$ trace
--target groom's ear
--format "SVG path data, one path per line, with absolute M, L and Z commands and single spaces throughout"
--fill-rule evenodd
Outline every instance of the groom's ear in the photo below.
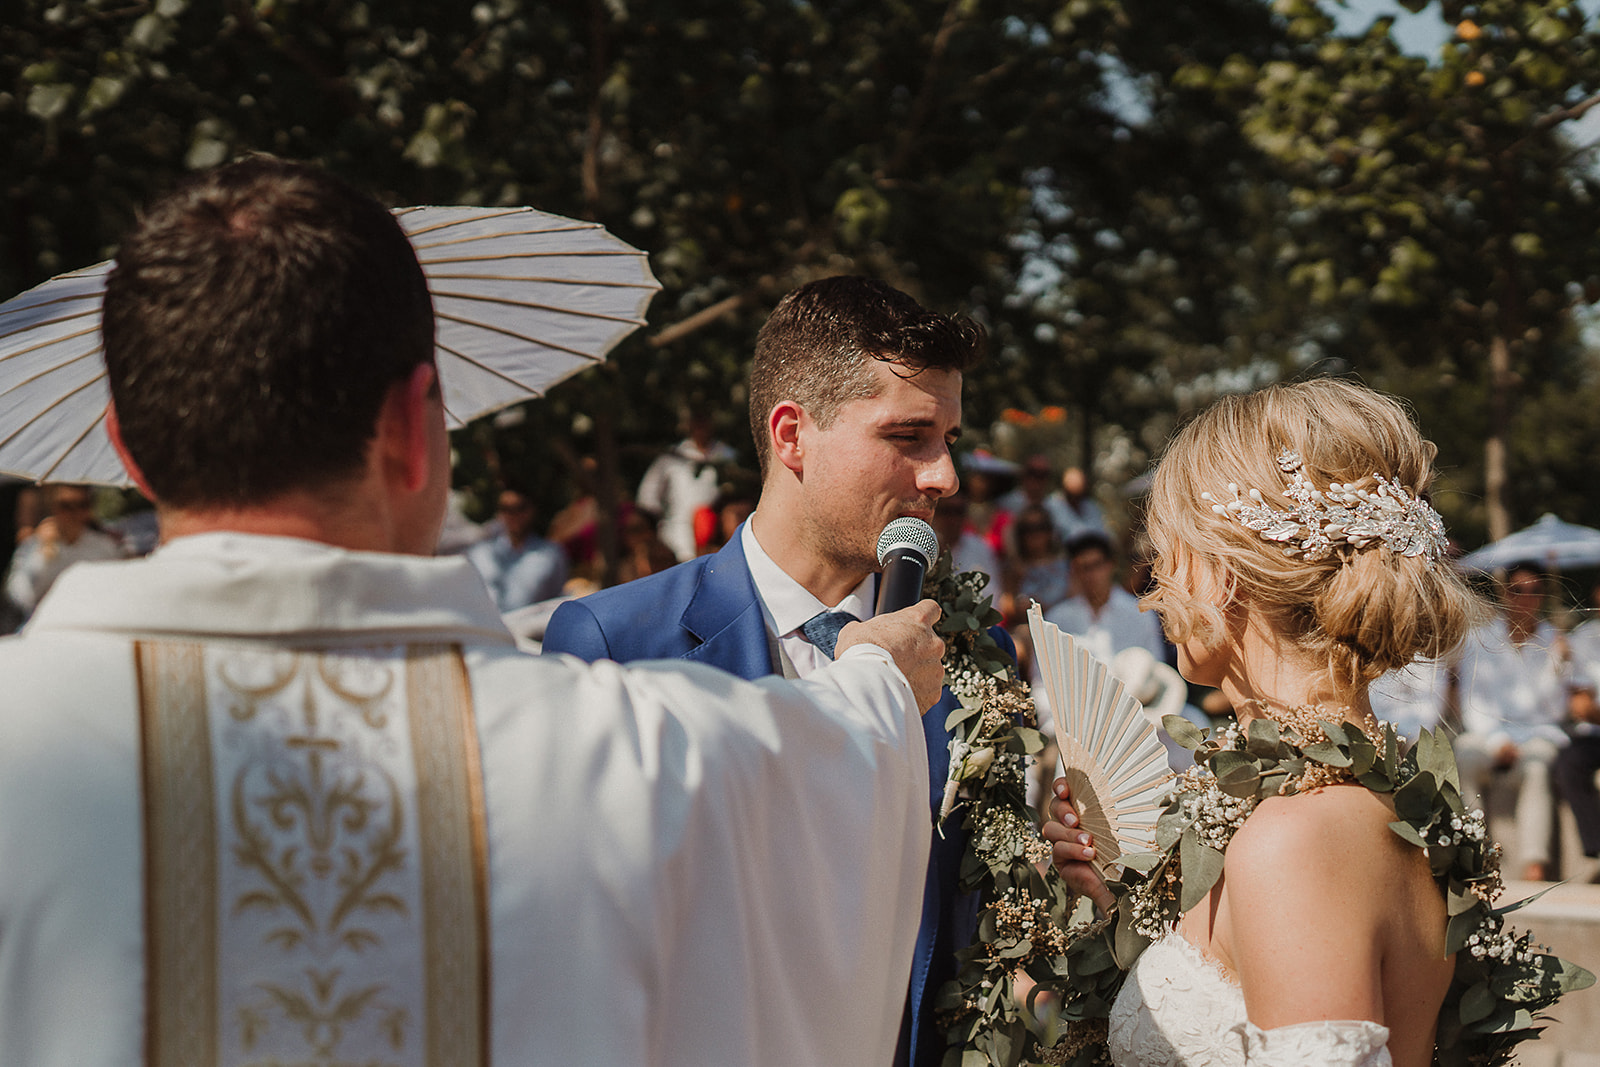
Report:
M 769 414 L 767 424 L 773 460 L 797 474 L 802 473 L 806 454 L 806 431 L 812 424 L 801 404 L 791 400 L 784 400 L 775 405 Z

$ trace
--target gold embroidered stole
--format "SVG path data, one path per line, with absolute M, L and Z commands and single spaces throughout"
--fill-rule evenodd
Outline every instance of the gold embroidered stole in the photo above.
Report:
M 217 643 L 142 642 L 137 645 L 143 752 L 148 1067 L 439 1067 L 488 1063 L 489 970 L 485 820 L 478 744 L 465 665 L 453 645 L 298 652 Z

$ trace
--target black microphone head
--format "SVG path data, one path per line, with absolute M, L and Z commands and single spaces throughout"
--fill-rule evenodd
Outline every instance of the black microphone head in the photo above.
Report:
M 925 521 L 912 517 L 902 517 L 890 521 L 883 530 L 877 543 L 877 555 L 880 565 L 885 564 L 891 552 L 897 549 L 909 549 L 921 555 L 925 569 L 930 567 L 938 555 L 939 546 L 937 537 L 932 527 Z

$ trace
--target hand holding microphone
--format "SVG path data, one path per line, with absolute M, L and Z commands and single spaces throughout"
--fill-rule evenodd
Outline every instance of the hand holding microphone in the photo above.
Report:
M 875 644 L 889 652 L 911 685 L 919 709 L 925 711 L 937 701 L 942 691 L 944 642 L 933 630 L 942 613 L 935 602 L 921 598 L 924 575 L 938 551 L 937 537 L 927 522 L 906 516 L 889 522 L 878 541 L 878 558 L 884 569 L 874 618 L 866 623 L 851 623 L 840 631 L 838 651 L 860 641 Z

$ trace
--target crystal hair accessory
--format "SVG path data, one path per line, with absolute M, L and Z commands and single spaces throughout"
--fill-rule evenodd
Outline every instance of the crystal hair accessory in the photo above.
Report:
M 1441 518 L 1435 509 L 1401 485 L 1375 473 L 1376 489 L 1359 489 L 1349 484 L 1331 483 L 1326 491 L 1318 491 L 1304 475 L 1302 456 L 1286 448 L 1277 457 L 1278 466 L 1293 479 L 1281 493 L 1296 503 L 1288 511 L 1267 504 L 1259 490 L 1252 488 L 1243 499 L 1236 484 L 1227 486 L 1235 499 L 1224 504 L 1207 491 L 1200 495 L 1216 513 L 1233 519 L 1266 540 L 1283 543 L 1285 554 L 1313 561 L 1325 559 L 1345 544 L 1358 551 L 1381 544 L 1400 555 L 1436 561 L 1444 557 L 1448 545 Z

